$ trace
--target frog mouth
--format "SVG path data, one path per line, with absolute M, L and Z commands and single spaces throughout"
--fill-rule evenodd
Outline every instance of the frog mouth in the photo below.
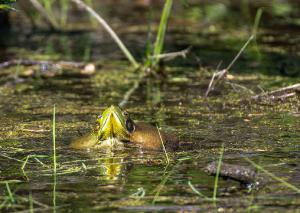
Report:
M 104 121 L 99 131 L 100 132 L 99 136 L 99 140 L 101 141 L 109 139 L 113 139 L 126 140 L 128 137 L 128 132 L 124 121 L 125 119 L 123 115 L 117 112 L 117 111 L 114 106 L 111 106 Z

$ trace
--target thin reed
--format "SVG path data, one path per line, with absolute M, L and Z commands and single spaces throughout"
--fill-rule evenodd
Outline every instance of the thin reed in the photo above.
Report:
M 213 201 L 216 201 L 217 199 L 218 184 L 219 180 L 219 176 L 221 168 L 222 161 L 224 152 L 224 144 L 223 144 L 220 152 L 220 156 L 219 156 L 217 168 L 214 182 L 214 186 L 213 197 L 212 196 Z
M 159 61 L 159 57 L 156 57 L 161 54 L 163 50 L 163 46 L 164 44 L 165 38 L 168 22 L 172 7 L 173 1 L 174 0 L 166 0 L 162 14 L 158 31 L 155 44 L 154 45 L 154 50 L 153 55 L 154 57 L 152 65 L 156 65 Z
M 300 193 L 300 189 L 297 187 L 286 181 L 272 173 L 265 169 L 261 166 L 257 164 L 253 161 L 246 157 L 244 159 L 251 164 L 258 170 L 264 173 L 273 179 L 281 183 L 288 188 L 298 193 Z
M 53 108 L 53 112 L 52 127 L 52 134 L 53 150 L 53 172 L 55 176 L 56 174 L 57 169 L 56 152 L 56 117 L 55 119 L 56 115 L 56 108 L 54 104 Z

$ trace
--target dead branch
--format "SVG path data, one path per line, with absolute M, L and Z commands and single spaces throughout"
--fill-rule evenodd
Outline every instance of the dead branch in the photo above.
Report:
M 278 89 L 273 91 L 268 92 L 264 92 L 262 93 L 251 97 L 251 99 L 256 101 L 267 100 L 283 100 L 287 98 L 295 96 L 298 93 L 296 92 L 299 88 L 300 90 L 300 83 L 298 83 L 296 84 Z
M 186 58 L 186 55 L 190 52 L 191 48 L 191 46 L 183 50 L 175 52 L 166 53 L 153 56 L 151 56 L 151 59 L 161 59 L 167 61 L 172 60 L 178 57 Z

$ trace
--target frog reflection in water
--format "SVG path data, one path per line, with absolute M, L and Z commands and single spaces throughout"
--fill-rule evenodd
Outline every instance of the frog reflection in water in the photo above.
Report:
M 177 138 L 173 135 L 160 131 L 155 127 L 149 124 L 142 122 L 135 122 L 130 118 L 129 114 L 122 110 L 116 106 L 109 106 L 96 121 L 97 125 L 93 132 L 92 132 L 73 141 L 70 146 L 73 148 L 77 149 L 98 148 L 96 147 L 123 148 L 123 142 L 128 142 L 137 145 L 143 149 L 154 150 L 162 150 L 163 144 L 167 150 L 176 150 L 178 147 L 178 142 Z

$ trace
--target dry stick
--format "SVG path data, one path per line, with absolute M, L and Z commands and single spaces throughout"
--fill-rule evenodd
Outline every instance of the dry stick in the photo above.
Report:
M 220 80 L 224 78 L 234 64 L 241 55 L 250 42 L 254 39 L 255 36 L 253 35 L 251 35 L 247 41 L 243 46 L 235 57 L 227 67 L 227 68 L 224 69 L 220 71 L 216 71 L 213 75 L 213 76 L 210 82 L 207 90 L 205 94 L 205 96 L 206 98 L 213 87 L 214 89 L 214 85 L 216 85 Z M 217 79 L 214 83 L 214 80 L 217 76 Z
M 112 38 L 118 45 L 128 59 L 136 69 L 139 68 L 139 65 L 126 47 L 117 35 L 102 17 L 93 9 L 82 1 L 80 0 L 70 0 L 75 3 L 80 7 L 83 8 L 95 18 L 104 28 L 110 35 Z
M 36 0 L 30 0 L 30 1 L 32 4 L 36 9 L 36 10 L 40 12 L 40 13 L 48 23 L 53 29 L 58 29 L 58 23 L 57 25 L 56 20 L 51 17 L 40 3 Z
M 190 51 L 191 47 L 189 47 L 185 49 L 180 51 L 167 53 L 157 55 L 153 56 L 150 57 L 153 59 L 162 59 L 166 61 L 176 59 L 174 58 L 181 57 L 186 58 L 186 56 Z
M 268 98 L 276 96 L 276 94 L 279 95 L 283 93 L 289 93 L 289 97 L 293 95 L 296 95 L 296 92 L 293 91 L 296 91 L 299 87 L 300 89 L 300 83 L 299 83 L 289 86 L 278 89 L 273 91 L 267 92 L 262 93 L 251 97 L 252 99 L 257 100 L 261 99 L 262 98 Z M 280 97 L 276 97 L 280 99 L 281 96 L 278 96 Z M 282 95 L 283 97 L 285 96 L 283 95 Z

